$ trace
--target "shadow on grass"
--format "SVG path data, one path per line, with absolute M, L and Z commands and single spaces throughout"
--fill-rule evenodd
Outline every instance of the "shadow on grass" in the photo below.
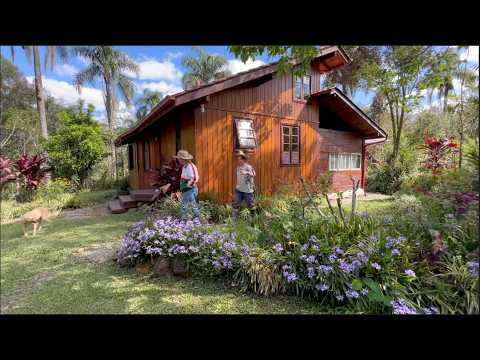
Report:
M 8 305 L 6 313 L 95 314 L 164 314 L 267 313 L 327 313 L 335 310 L 322 308 L 317 304 L 294 297 L 284 296 L 266 298 L 250 294 L 244 294 L 217 281 L 195 278 L 184 280 L 173 278 L 156 278 L 140 275 L 132 269 L 121 269 L 112 262 L 96 265 L 84 262 L 75 257 L 74 253 L 80 248 L 88 245 L 119 241 L 129 226 L 142 218 L 142 213 L 126 213 L 126 214 L 74 220 L 59 219 L 47 224 L 37 237 L 24 238 L 19 224 L 2 225 L 1 258 L 2 310 L 4 304 Z

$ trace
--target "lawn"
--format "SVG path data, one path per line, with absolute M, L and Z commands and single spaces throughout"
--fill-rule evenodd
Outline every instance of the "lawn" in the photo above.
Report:
M 141 212 L 129 212 L 124 214 L 71 220 L 58 219 L 46 224 L 36 237 L 23 238 L 20 224 L 1 225 L 1 301 L 2 313 L 81 314 L 213 314 L 217 313 L 240 314 L 300 314 L 343 313 L 341 308 L 334 309 L 323 307 L 311 301 L 304 300 L 291 296 L 279 296 L 268 298 L 242 293 L 238 290 L 218 282 L 193 278 L 186 280 L 181 280 L 174 278 L 156 278 L 139 274 L 133 269 L 123 269 L 110 262 L 102 264 L 91 264 L 75 255 L 82 248 L 94 245 L 112 243 L 119 244 L 129 225 L 142 218 Z

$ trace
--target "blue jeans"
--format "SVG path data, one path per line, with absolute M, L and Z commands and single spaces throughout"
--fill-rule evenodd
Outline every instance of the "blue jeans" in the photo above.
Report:
M 181 204 L 181 213 L 182 219 L 186 219 L 192 211 L 197 218 L 201 215 L 197 206 L 196 200 L 198 193 L 198 187 L 195 187 L 190 190 L 186 191 L 182 193 Z
M 254 194 L 252 193 L 248 193 L 242 192 L 236 189 L 235 188 L 234 200 L 232 205 L 233 209 L 233 217 L 237 219 L 239 212 L 239 210 L 243 201 L 245 201 L 246 204 L 252 215 L 254 215 L 256 210 L 255 207 L 254 198 Z

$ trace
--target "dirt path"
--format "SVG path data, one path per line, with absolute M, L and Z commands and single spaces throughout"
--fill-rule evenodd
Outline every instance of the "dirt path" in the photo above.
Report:
M 110 215 L 108 208 L 104 205 L 96 205 L 98 206 L 67 210 L 62 210 L 60 214 L 55 218 L 64 219 L 72 219 L 93 217 Z M 0 222 L 3 225 L 11 224 L 20 220 L 20 216 L 19 218 L 12 219 Z
M 98 216 L 105 216 L 110 214 L 108 208 L 104 205 L 98 205 L 98 206 L 83 208 L 71 210 L 66 210 L 62 211 L 58 217 L 62 219 L 72 219 L 89 217 Z

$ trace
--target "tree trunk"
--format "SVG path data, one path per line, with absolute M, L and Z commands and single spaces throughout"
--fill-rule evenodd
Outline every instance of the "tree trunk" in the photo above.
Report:
M 33 46 L 34 67 L 35 81 L 35 88 L 37 105 L 37 109 L 39 113 L 42 135 L 43 138 L 46 139 L 48 138 L 48 133 L 46 115 L 45 106 L 45 102 L 42 83 L 42 78 L 41 71 L 39 50 L 38 46 Z
M 43 89 L 41 70 L 40 62 L 39 47 L 37 46 L 33 46 L 34 67 L 35 83 L 35 88 L 37 105 L 37 109 L 39 113 L 40 122 L 42 135 L 43 139 L 48 140 L 48 131 L 45 106 L 45 101 Z M 45 175 L 45 180 L 48 182 L 51 178 L 51 174 L 49 170 Z M 45 151 L 43 151 L 43 155 L 46 159 L 46 163 L 48 167 L 48 153 Z
M 106 77 L 105 81 L 106 81 L 105 87 L 106 85 L 106 103 L 107 117 L 109 128 L 109 140 L 111 155 L 111 162 L 110 166 L 111 170 L 111 175 L 116 181 L 117 177 L 116 158 L 116 154 L 114 142 L 115 112 L 114 86 L 112 79 Z

